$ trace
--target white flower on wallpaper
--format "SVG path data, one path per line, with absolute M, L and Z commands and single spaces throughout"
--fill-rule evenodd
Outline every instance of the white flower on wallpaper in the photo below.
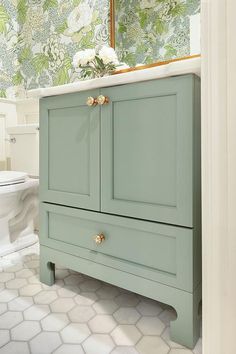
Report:
M 57 34 L 52 34 L 47 40 L 45 44 L 44 44 L 42 48 L 43 54 L 48 58 L 48 62 L 47 60 L 49 70 L 53 71 L 62 66 L 64 62 L 65 58 L 65 51 L 63 47 L 59 42 L 59 40 Z
M 90 25 L 92 21 L 94 9 L 87 3 L 86 2 L 84 3 L 80 3 L 69 15 L 67 20 L 68 30 L 67 29 L 68 34 L 72 34 L 76 32 L 79 32 L 81 29 Z

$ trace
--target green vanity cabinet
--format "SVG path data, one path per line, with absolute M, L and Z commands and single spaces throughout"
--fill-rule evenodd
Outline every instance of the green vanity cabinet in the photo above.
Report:
M 192 348 L 199 337 L 199 318 L 198 309 L 201 298 L 201 193 L 200 150 L 200 79 L 193 74 L 174 77 L 43 98 L 40 103 L 40 176 L 41 180 L 40 195 L 41 205 L 40 212 L 41 280 L 49 285 L 54 283 L 54 264 L 58 263 L 80 272 L 168 304 L 174 307 L 177 313 L 177 319 L 171 323 L 171 336 L 173 340 Z M 100 96 L 108 101 L 100 105 L 87 106 L 86 101 L 90 96 L 95 99 Z

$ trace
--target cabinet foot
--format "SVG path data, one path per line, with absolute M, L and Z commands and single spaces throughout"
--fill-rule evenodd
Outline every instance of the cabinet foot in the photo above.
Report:
M 55 265 L 52 263 L 48 261 L 43 259 L 43 257 L 41 257 L 40 266 L 40 281 L 45 284 L 49 286 L 51 286 L 54 284 L 55 280 Z
M 177 313 L 177 319 L 171 323 L 170 331 L 171 333 L 171 339 L 176 342 L 183 345 L 189 347 L 187 348 L 193 349 L 196 343 L 200 336 L 200 321 L 199 306 L 201 299 L 201 286 L 193 294 L 189 294 L 189 300 L 186 302 L 178 303 L 175 308 Z

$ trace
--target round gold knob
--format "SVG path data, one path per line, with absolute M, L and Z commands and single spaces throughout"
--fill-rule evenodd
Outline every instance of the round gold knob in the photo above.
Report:
M 110 103 L 109 102 L 109 98 L 105 96 L 101 95 L 99 95 L 96 100 L 99 105 L 102 105 Z
M 94 236 L 94 240 L 97 245 L 99 245 L 103 242 L 105 241 L 105 236 L 103 234 L 99 234 Z
M 89 96 L 87 99 L 86 104 L 89 106 L 96 106 L 97 105 L 97 101 L 96 98 Z

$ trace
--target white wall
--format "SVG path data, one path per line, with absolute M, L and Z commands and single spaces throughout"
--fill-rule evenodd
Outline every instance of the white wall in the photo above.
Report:
M 14 126 L 20 124 L 26 124 L 37 123 L 39 120 L 39 100 L 37 99 L 12 100 L 5 99 L 0 99 L 0 170 L 6 169 L 10 167 L 9 165 L 10 149 L 10 143 L 5 139 L 9 139 L 6 133 L 6 128 L 10 126 Z
M 17 110 L 18 124 L 26 124 L 37 123 L 39 120 L 39 101 L 38 99 L 28 98 L 30 99 L 18 100 L 17 102 L 17 106 L 16 104 Z
M 203 342 L 204 354 L 236 354 L 235 338 L 236 328 L 236 96 L 236 43 L 235 39 L 236 27 L 235 15 L 236 11 L 236 0 L 202 0 L 202 132 L 202 147 L 203 175 L 202 179 L 203 189 L 203 329 Z
M 7 158 L 9 155 L 9 143 L 4 139 L 7 139 L 6 130 L 7 127 L 12 126 L 17 124 L 17 118 L 16 105 L 14 101 L 4 99 L 0 99 L 0 170 L 2 169 L 6 169 L 7 167 Z

